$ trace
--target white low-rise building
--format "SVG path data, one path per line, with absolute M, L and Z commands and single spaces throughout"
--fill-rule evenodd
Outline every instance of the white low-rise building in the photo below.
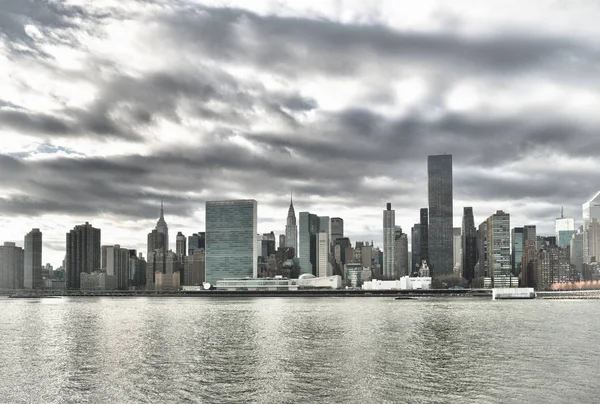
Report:
M 216 286 L 217 290 L 247 290 L 256 291 L 261 290 L 265 291 L 274 290 L 289 290 L 291 291 L 301 289 L 342 289 L 342 278 L 338 275 L 327 277 L 316 277 L 311 274 L 303 274 L 297 279 L 291 279 L 278 276 L 274 278 L 227 278 L 218 280 Z
M 432 277 L 413 277 L 405 276 L 398 280 L 380 280 L 374 279 L 371 281 L 367 281 L 363 283 L 363 290 L 416 290 L 431 289 L 431 285 Z

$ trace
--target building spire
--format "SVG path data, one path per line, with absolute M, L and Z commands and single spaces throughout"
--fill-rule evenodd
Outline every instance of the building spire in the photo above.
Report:
M 160 218 L 164 218 L 164 208 L 163 199 L 161 196 L 161 205 L 160 214 Z
M 561 219 L 564 218 L 564 209 L 563 211 L 564 207 L 562 205 L 561 208 Z

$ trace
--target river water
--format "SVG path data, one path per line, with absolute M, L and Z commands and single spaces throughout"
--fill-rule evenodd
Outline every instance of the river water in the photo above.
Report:
M 578 300 L 493 301 L 469 298 L 398 301 L 380 297 L 266 298 L 91 298 L 0 299 L 0 403 L 455 403 L 600 403 L 600 300 Z

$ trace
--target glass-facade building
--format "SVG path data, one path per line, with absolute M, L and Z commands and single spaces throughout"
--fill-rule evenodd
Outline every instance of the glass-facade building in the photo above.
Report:
M 470 282 L 475 276 L 475 268 L 477 261 L 477 232 L 474 223 L 473 207 L 463 207 L 463 214 L 461 231 L 462 241 L 462 277 Z
M 412 264 L 410 269 L 409 267 L 410 277 L 420 266 L 420 249 L 421 226 L 419 222 L 412 227 L 411 232 L 411 253 L 412 255 L 411 262 Z
M 510 255 L 510 215 L 502 211 L 498 211 L 487 219 L 488 264 L 488 270 L 493 282 L 495 278 L 500 278 L 512 275 Z
M 394 273 L 395 271 L 395 240 L 394 236 L 395 232 L 395 210 L 391 209 L 391 203 L 387 203 L 386 208 L 383 212 L 383 260 L 383 279 L 388 280 L 395 279 Z
M 206 282 L 216 286 L 217 280 L 227 278 L 256 278 L 258 253 L 257 248 L 257 200 L 232 200 L 228 201 L 206 201 L 206 232 L 205 236 Z
M 524 231 L 522 227 L 514 227 L 511 232 L 511 259 L 512 273 L 516 276 L 520 276 L 522 269 L 522 260 L 524 245 Z
M 429 253 L 429 266 L 431 270 L 432 276 L 452 275 L 453 271 L 453 193 L 452 170 L 452 155 L 435 155 L 433 156 L 428 156 L 428 186 L 429 214 L 428 245 Z
M 298 256 L 301 268 L 299 273 L 304 274 L 308 273 L 317 276 L 318 260 L 318 234 L 322 232 L 326 233 L 327 239 L 327 245 L 329 245 L 329 238 L 331 233 L 330 226 L 330 218 L 327 216 L 320 217 L 308 212 L 299 212 L 299 231 Z

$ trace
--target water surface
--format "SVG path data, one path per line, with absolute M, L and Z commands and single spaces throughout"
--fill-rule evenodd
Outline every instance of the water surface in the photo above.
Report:
M 584 300 L 492 301 L 466 298 L 395 301 L 388 297 L 260 298 L 79 298 L 25 299 L 0 298 L 0 402 L 15 403 L 332 403 L 599 403 L 600 359 L 598 348 L 600 333 L 600 301 Z

